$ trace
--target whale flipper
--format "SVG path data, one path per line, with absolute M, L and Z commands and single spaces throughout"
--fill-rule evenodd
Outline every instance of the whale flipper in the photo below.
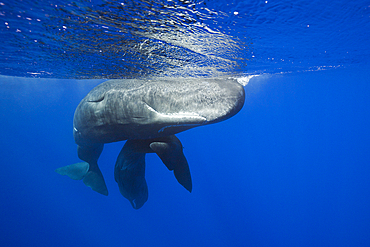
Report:
M 142 207 L 148 198 L 148 189 L 147 184 L 145 178 L 145 152 L 141 152 L 141 141 L 133 140 L 128 140 L 123 147 L 118 157 L 115 165 L 114 174 L 115 181 L 118 183 L 119 189 L 121 193 L 125 198 L 129 200 L 133 208 L 138 209 Z
M 174 135 L 163 138 L 157 138 L 159 139 L 163 139 L 163 141 L 161 140 L 150 143 L 150 148 L 157 154 L 169 170 L 173 170 L 176 178 L 179 183 L 186 189 L 190 192 L 192 191 L 192 183 L 190 171 L 187 161 L 183 153 L 183 148 L 181 143 L 179 139 Z

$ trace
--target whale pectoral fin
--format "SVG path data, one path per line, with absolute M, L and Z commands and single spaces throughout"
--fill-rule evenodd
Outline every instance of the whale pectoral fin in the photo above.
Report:
M 89 164 L 86 162 L 79 162 L 81 163 L 77 163 L 58 168 L 54 171 L 61 175 L 66 175 L 72 179 L 76 180 L 80 180 L 84 178 L 84 177 L 87 173 L 89 169 Z
M 103 177 L 101 172 L 97 165 L 92 165 L 86 162 L 82 162 L 78 163 L 59 168 L 55 170 L 58 174 L 62 175 L 66 175 L 75 180 L 81 180 L 83 179 L 84 184 L 91 188 L 95 191 L 99 193 L 104 195 L 108 195 L 108 191 Z
M 145 178 L 145 153 L 140 152 L 141 148 L 141 141 L 130 140 L 125 143 L 118 157 L 115 165 L 114 174 L 115 180 L 118 184 L 120 192 L 125 198 L 129 200 L 133 208 L 138 209 L 142 207 L 148 198 L 148 189 L 147 184 Z
M 186 189 L 190 192 L 192 191 L 192 183 L 190 171 L 187 161 L 183 153 L 182 145 L 178 138 L 174 136 L 169 136 L 169 140 L 164 142 L 152 142 L 149 147 L 157 154 L 169 170 L 173 170 L 175 177 L 180 184 Z

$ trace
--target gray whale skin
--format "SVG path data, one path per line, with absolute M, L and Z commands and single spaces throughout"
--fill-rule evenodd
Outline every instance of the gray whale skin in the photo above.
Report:
M 59 168 L 55 171 L 76 180 L 82 179 L 85 184 L 103 195 L 109 195 L 104 179 L 97 162 L 105 143 L 127 140 L 117 158 L 114 171 L 114 177 L 123 196 L 129 200 L 134 209 L 139 209 L 148 200 L 148 189 L 145 177 L 145 153 L 156 153 L 169 170 L 173 170 L 177 181 L 191 193 L 192 183 L 189 167 L 180 141 L 174 134 L 199 126 L 215 123 L 228 119 L 240 111 L 243 106 L 245 98 L 244 88 L 233 79 L 202 79 L 197 78 L 177 79 L 163 79 L 141 80 L 133 79 L 111 80 L 106 81 L 92 89 L 79 104 L 74 114 L 73 127 L 73 135 L 77 146 L 78 156 L 83 162 Z

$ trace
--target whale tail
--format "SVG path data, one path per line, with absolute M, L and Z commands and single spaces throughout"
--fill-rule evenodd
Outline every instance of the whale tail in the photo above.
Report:
M 108 196 L 108 191 L 105 182 L 104 178 L 98 166 L 97 161 L 103 149 L 103 145 L 95 145 L 97 146 L 85 147 L 78 146 L 78 154 L 79 158 L 87 162 L 78 163 L 59 168 L 54 171 L 62 175 L 66 175 L 75 180 L 83 180 L 84 184 L 89 187 L 93 190 L 99 193 Z
M 72 179 L 77 180 L 83 180 L 84 184 L 89 187 L 93 190 L 99 193 L 107 196 L 108 195 L 108 191 L 102 174 L 97 164 L 90 164 L 86 162 L 80 162 L 82 163 L 78 163 L 58 168 L 54 171 L 61 175 L 66 175 Z

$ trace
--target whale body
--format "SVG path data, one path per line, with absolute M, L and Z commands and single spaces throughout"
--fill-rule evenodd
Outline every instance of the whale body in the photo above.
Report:
M 189 167 L 183 152 L 182 144 L 175 134 L 195 127 L 220 122 L 233 116 L 242 109 L 245 98 L 244 88 L 233 79 L 176 78 L 172 79 L 151 79 L 143 80 L 133 79 L 109 80 L 97 86 L 89 92 L 76 108 L 73 123 L 73 135 L 78 148 L 78 156 L 83 162 L 56 169 L 59 174 L 67 175 L 73 179 L 82 179 L 87 186 L 104 195 L 109 195 L 103 177 L 98 166 L 97 161 L 103 149 L 103 144 L 127 140 L 117 159 L 114 172 L 114 176 L 122 195 L 129 200 L 134 208 L 138 209 L 145 203 L 148 197 L 148 190 L 145 178 L 145 153 L 156 153 L 161 159 L 168 169 L 173 171 L 178 182 L 191 192 L 192 185 Z

